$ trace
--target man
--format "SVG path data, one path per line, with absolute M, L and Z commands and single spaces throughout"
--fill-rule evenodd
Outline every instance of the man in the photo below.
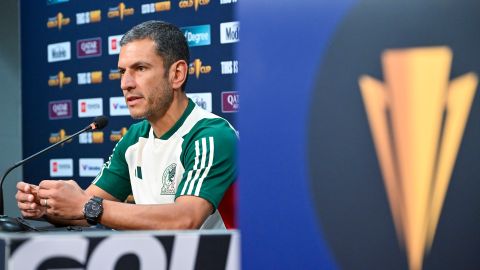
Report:
M 117 65 L 122 75 L 121 85 L 131 116 L 136 119 L 145 118 L 142 122 L 133 125 L 115 147 L 111 156 L 93 182 L 86 190 L 82 190 L 73 180 L 65 181 L 43 180 L 38 187 L 21 182 L 17 186 L 17 202 L 23 216 L 34 218 L 44 216 L 54 224 L 84 225 L 100 223 L 113 229 L 176 229 L 225 228 L 217 208 L 226 190 L 230 187 L 236 176 L 234 159 L 237 134 L 227 121 L 196 106 L 184 93 L 188 73 L 189 53 L 187 44 L 182 32 L 175 26 L 161 21 L 148 21 L 136 26 L 126 33 L 120 42 L 121 48 Z M 136 204 L 122 203 L 129 194 L 133 194 Z

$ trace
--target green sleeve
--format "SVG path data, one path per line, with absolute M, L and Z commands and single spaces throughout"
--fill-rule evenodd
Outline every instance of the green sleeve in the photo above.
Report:
M 236 178 L 236 151 L 237 137 L 236 133 L 224 119 L 220 118 L 214 119 L 206 119 L 199 121 L 185 137 L 182 146 L 182 153 L 181 160 L 185 170 L 184 174 L 177 190 L 176 197 L 187 195 L 192 196 L 197 196 L 205 199 L 210 202 L 216 210 L 224 194 Z
M 131 139 L 128 131 L 123 138 L 116 144 L 109 159 L 103 166 L 100 172 L 92 183 L 119 200 L 124 201 L 128 195 L 132 193 L 128 168 L 125 158 L 125 152 L 129 145 L 128 143 Z

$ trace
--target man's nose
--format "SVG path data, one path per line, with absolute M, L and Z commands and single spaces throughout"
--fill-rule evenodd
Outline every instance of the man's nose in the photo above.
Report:
M 121 89 L 127 91 L 135 88 L 136 86 L 136 84 L 134 78 L 130 73 L 126 71 L 122 76 L 121 83 Z

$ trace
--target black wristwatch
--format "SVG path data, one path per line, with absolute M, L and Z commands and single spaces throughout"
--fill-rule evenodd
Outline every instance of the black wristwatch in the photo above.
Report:
M 94 196 L 84 205 L 84 216 L 86 220 L 90 225 L 94 225 L 98 224 L 98 221 L 103 212 L 103 206 L 102 204 L 103 198 L 98 197 Z

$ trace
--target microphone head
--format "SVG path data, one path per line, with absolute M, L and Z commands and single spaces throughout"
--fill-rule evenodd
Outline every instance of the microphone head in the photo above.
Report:
M 92 124 L 94 130 L 100 130 L 107 126 L 108 122 L 108 118 L 107 117 L 102 115 L 95 118 Z

